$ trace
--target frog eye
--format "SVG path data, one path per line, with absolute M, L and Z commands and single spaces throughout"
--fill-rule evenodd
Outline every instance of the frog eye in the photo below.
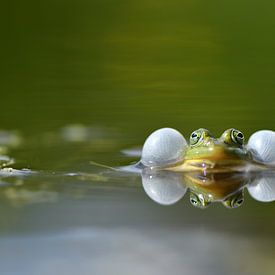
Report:
M 243 145 L 244 143 L 244 137 L 243 133 L 238 130 L 234 129 L 233 129 L 231 133 L 231 138 L 233 142 L 239 144 L 239 145 Z
M 201 141 L 203 137 L 203 134 L 201 130 L 197 130 L 193 132 L 190 136 L 190 145 L 193 146 L 194 146 L 200 142 L 198 141 Z

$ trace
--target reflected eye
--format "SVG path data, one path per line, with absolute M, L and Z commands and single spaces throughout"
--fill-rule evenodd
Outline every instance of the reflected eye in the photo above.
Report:
M 244 201 L 243 192 L 243 190 L 238 193 L 233 195 L 223 202 L 224 206 L 228 208 L 236 208 L 242 205 Z
M 190 198 L 190 202 L 194 205 L 196 206 L 198 204 L 198 200 L 194 198 Z
M 244 143 L 244 137 L 243 133 L 238 130 L 234 129 L 233 129 L 231 133 L 231 138 L 233 142 L 239 144 L 239 145 L 243 145 Z
M 192 192 L 190 194 L 190 201 L 193 206 L 199 206 L 200 202 L 200 200 L 198 196 Z
M 240 206 L 243 202 L 243 199 L 240 199 L 238 200 L 234 203 L 235 208 L 236 207 Z
M 193 206 L 203 209 L 207 208 L 210 204 L 211 202 L 207 200 L 205 200 L 204 196 L 201 194 L 190 193 L 190 202 Z
M 203 136 L 201 131 L 199 130 L 197 130 L 193 132 L 190 137 L 190 145 L 193 146 L 194 146 L 200 142 L 198 141 L 201 141 Z

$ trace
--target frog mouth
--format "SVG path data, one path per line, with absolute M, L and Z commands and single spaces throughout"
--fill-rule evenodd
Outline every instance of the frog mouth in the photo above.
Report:
M 199 171 L 226 172 L 229 171 L 245 171 L 249 160 L 246 150 L 242 150 L 239 148 L 234 148 L 228 147 L 223 144 L 212 143 L 207 146 L 203 146 L 191 148 L 183 159 L 182 163 L 173 165 L 173 167 L 169 167 L 169 170 L 180 172 Z
M 210 160 L 206 159 L 192 159 L 190 160 L 186 160 L 184 163 L 184 164 L 194 168 L 200 168 L 200 170 L 207 170 L 215 168 L 216 164 L 216 163 Z
M 249 163 L 245 160 L 240 158 L 232 158 L 214 159 L 203 158 L 199 159 L 187 159 L 182 162 L 182 164 L 167 168 L 169 170 L 171 170 L 177 172 L 182 172 L 203 171 L 210 171 L 215 173 L 236 172 L 241 172 L 245 171 L 248 164 Z

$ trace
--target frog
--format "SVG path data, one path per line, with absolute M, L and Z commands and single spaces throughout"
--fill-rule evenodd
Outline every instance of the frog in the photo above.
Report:
M 251 168 L 251 167 L 259 169 L 263 168 L 262 165 L 254 161 L 251 153 L 244 144 L 245 142 L 244 134 L 240 131 L 234 128 L 226 129 L 219 138 L 215 138 L 210 131 L 204 128 L 201 128 L 191 133 L 189 144 L 185 149 L 184 156 L 181 162 L 176 163 L 166 168 L 167 170 L 171 170 L 176 172 L 205 171 L 205 170 L 217 173 L 226 172 L 237 172 L 241 171 L 243 172 Z
M 251 182 L 262 182 L 263 189 L 261 193 L 266 200 L 273 199 L 273 195 L 269 191 L 269 183 L 264 180 L 257 180 L 257 177 L 261 177 L 265 172 L 269 173 L 275 171 L 275 132 L 270 130 L 261 130 L 254 133 L 249 139 L 247 144 L 245 144 L 245 138 L 243 133 L 235 128 L 230 128 L 226 130 L 217 138 L 208 130 L 204 128 L 200 128 L 192 132 L 188 143 L 180 132 L 171 128 L 162 128 L 153 132 L 146 140 L 142 148 L 140 161 L 134 165 L 135 171 L 141 171 L 143 179 L 143 186 L 147 194 L 159 203 L 168 205 L 176 202 L 189 190 L 191 205 L 201 208 L 206 208 L 214 202 L 221 202 L 226 208 L 236 208 L 243 204 L 244 198 L 243 187 L 249 188 Z M 251 186 L 253 195 L 255 190 Z M 163 196 L 168 192 L 170 196 Z M 267 192 L 265 186 L 268 185 Z

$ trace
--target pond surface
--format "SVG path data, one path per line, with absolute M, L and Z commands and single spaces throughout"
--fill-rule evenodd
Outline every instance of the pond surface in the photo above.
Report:
M 149 198 L 143 188 L 140 174 L 117 172 L 105 167 L 97 166 L 94 162 L 115 168 L 135 163 L 139 158 L 124 155 L 125 150 L 140 147 L 151 132 L 162 127 L 175 127 L 187 138 L 194 129 L 206 127 L 217 137 L 227 128 L 234 127 L 241 130 L 247 138 L 258 129 L 275 129 L 275 77 L 274 2 L 231 1 L 226 3 L 198 1 L 102 1 L 23 1 L 8 2 L 0 19 L 3 27 L 1 49 L 1 70 L 0 165 L 20 170 L 16 176 L 1 175 L 0 183 L 0 274 L 46 274 L 179 274 L 274 274 L 275 238 L 274 203 L 265 203 L 254 200 L 245 189 L 245 201 L 241 207 L 230 210 L 217 203 L 204 210 L 194 208 L 186 196 L 175 204 L 168 206 L 160 205 Z

